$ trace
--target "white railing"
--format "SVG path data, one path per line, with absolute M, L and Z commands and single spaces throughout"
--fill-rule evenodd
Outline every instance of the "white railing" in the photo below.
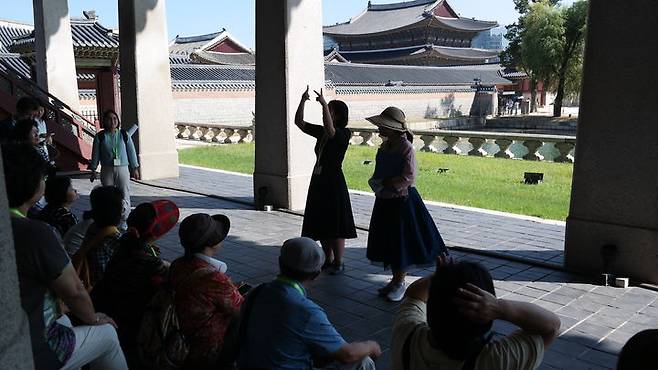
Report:
M 530 160 L 531 161 L 549 161 L 565 163 L 573 163 L 576 140 L 574 136 L 505 133 L 471 131 L 432 130 L 414 131 L 414 145 L 419 151 L 472 156 Z M 231 144 L 252 142 L 254 138 L 254 131 L 252 126 L 241 127 L 209 124 L 183 123 L 175 123 L 175 133 L 177 138 L 217 143 Z M 376 146 L 382 143 L 376 128 L 353 128 L 350 144 L 355 145 Z

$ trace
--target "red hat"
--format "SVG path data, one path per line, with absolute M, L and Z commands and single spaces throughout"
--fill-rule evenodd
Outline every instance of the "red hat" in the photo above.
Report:
M 150 228 L 146 233 L 158 239 L 172 229 L 177 223 L 180 215 L 178 206 L 174 202 L 167 200 L 158 200 L 149 203 L 155 208 L 156 216 Z

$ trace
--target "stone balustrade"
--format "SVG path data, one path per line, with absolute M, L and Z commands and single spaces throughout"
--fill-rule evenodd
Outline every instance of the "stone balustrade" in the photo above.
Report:
M 532 161 L 549 161 L 565 163 L 573 163 L 576 138 L 571 136 L 506 133 L 471 131 L 428 130 L 414 132 L 414 147 L 421 151 L 448 154 L 515 159 L 520 159 Z M 175 134 L 177 138 L 217 143 L 231 144 L 252 142 L 254 138 L 254 131 L 252 126 L 246 126 L 240 127 L 210 124 L 190 123 L 175 123 Z M 381 142 L 376 128 L 352 128 L 351 145 L 378 146 Z
M 223 125 L 196 123 L 175 123 L 175 132 L 176 138 L 182 139 L 202 141 L 213 143 L 221 143 L 225 144 L 244 143 L 252 142 L 254 139 L 254 133 L 253 126 L 246 126 L 240 127 Z

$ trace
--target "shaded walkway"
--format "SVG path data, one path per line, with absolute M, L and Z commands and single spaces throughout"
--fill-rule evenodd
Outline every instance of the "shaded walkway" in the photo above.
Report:
M 548 264 L 561 267 L 564 259 L 564 243 L 565 227 L 563 223 L 539 220 L 529 217 L 506 215 L 499 212 L 486 212 L 455 206 L 444 205 L 428 202 L 427 207 L 447 244 L 452 247 L 475 249 Z M 253 181 L 251 176 L 187 166 L 180 166 L 180 178 L 153 181 L 152 184 L 188 191 L 228 198 L 253 205 Z M 374 195 L 361 192 L 351 191 L 351 198 L 355 221 L 362 229 L 367 230 L 374 201 Z

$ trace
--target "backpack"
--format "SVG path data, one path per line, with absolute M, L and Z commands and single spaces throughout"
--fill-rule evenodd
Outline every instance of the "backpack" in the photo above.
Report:
M 215 270 L 211 268 L 203 268 L 195 271 L 189 275 L 175 287 L 170 285 L 160 289 L 147 306 L 142 319 L 137 338 L 137 349 L 141 363 L 147 368 L 161 370 L 182 368 L 189 352 L 189 344 L 181 330 L 179 318 L 175 306 L 175 293 L 176 289 L 210 274 Z

